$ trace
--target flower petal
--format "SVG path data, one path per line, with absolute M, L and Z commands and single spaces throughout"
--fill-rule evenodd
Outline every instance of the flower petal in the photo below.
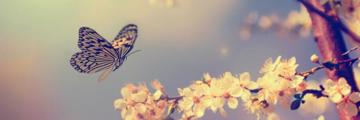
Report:
M 349 97 L 350 100 L 355 103 L 360 101 L 360 93 L 358 92 L 354 92 L 350 94 Z
M 154 100 L 157 100 L 161 98 L 162 94 L 163 93 L 159 90 L 155 90 L 157 91 L 153 94 Z
M 245 72 L 241 74 L 240 77 L 240 81 L 247 81 L 251 80 L 250 73 L 249 72 Z
M 179 108 L 183 110 L 188 110 L 192 108 L 190 107 L 192 107 L 194 103 L 191 98 L 185 97 L 180 101 L 179 102 Z
M 229 98 L 227 103 L 229 108 L 234 109 L 236 109 L 238 105 L 238 100 L 236 98 L 230 97 L 232 98 Z
M 256 82 L 250 81 L 249 82 L 246 87 L 247 88 L 252 90 L 257 89 L 259 88 L 258 84 Z
M 115 110 L 119 110 L 125 108 L 126 104 L 124 100 L 122 99 L 118 99 L 114 101 L 114 106 Z
M 336 92 L 334 93 L 333 94 L 329 96 L 332 102 L 333 101 L 334 103 L 338 103 L 342 101 L 343 100 L 342 95 Z
M 157 80 L 155 80 L 153 81 L 152 82 L 153 89 L 154 88 L 157 90 L 162 90 L 164 88 L 162 84 Z
M 238 87 L 234 87 L 230 89 L 229 94 L 234 97 L 239 97 L 243 94 L 244 90 L 245 89 L 239 86 Z
M 358 111 L 358 110 L 355 104 L 351 103 L 349 103 L 345 105 L 345 110 L 350 116 L 354 116 L 357 115 Z
M 194 112 L 196 116 L 196 117 L 200 118 L 200 117 L 204 116 L 205 110 L 205 108 L 204 107 L 200 105 L 196 105 L 194 108 Z
M 136 102 L 144 102 L 148 96 L 147 92 L 143 91 L 140 91 L 137 93 L 129 95 L 131 96 L 131 100 L 132 99 Z

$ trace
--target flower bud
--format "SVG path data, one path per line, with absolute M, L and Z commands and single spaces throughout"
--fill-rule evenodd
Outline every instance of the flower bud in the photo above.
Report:
M 310 58 L 311 62 L 315 63 L 319 63 L 319 57 L 315 54 L 313 54 Z

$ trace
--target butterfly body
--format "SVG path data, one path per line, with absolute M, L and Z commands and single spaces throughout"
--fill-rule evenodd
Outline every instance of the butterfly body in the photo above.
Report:
M 109 74 L 109 71 L 114 71 L 120 67 L 126 59 L 128 54 L 132 49 L 134 45 L 135 41 L 137 37 L 137 26 L 133 24 L 129 24 L 122 29 L 111 43 L 102 37 L 94 30 L 88 27 L 81 27 L 79 30 L 79 36 L 78 47 L 82 50 L 76 53 L 71 57 L 70 62 L 71 66 L 76 70 L 81 73 L 95 73 L 100 71 L 104 71 L 104 73 Z M 105 77 L 108 75 L 100 75 Z

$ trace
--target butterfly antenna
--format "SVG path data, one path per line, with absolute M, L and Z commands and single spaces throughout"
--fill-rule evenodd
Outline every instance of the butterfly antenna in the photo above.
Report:
M 141 51 L 142 50 L 136 50 L 132 52 L 127 55 L 126 57 L 128 57 L 133 54 Z

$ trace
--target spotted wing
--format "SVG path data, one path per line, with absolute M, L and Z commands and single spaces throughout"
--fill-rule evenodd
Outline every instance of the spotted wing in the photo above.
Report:
M 87 27 L 81 27 L 79 31 L 79 40 L 78 45 L 82 52 L 78 52 L 73 55 L 70 60 L 70 63 L 74 69 L 82 73 L 93 73 L 98 72 L 105 69 L 109 69 L 112 68 L 116 61 L 117 57 L 117 50 L 112 47 L 112 45 L 92 29 Z
M 86 51 L 83 51 L 76 53 L 71 57 L 70 62 L 73 68 L 79 72 L 84 73 L 93 73 L 98 72 L 105 69 L 109 69 L 109 68 L 113 67 L 115 59 L 110 56 L 106 55 L 105 52 L 91 53 L 93 52 Z
M 113 41 L 113 44 L 117 42 L 120 43 L 122 43 L 120 47 L 119 48 L 121 52 L 120 53 L 121 58 L 125 57 L 132 49 L 134 46 L 135 40 L 136 42 L 137 35 L 138 29 L 137 31 L 137 26 L 133 24 L 128 24 L 130 25 L 126 25 L 118 34 Z
M 96 32 L 96 31 L 88 27 L 81 27 L 79 30 L 79 36 L 78 47 L 83 51 L 87 51 L 93 53 L 101 52 L 101 51 L 106 53 L 106 54 L 111 56 L 115 58 L 117 57 L 117 53 L 115 49 L 113 48 L 111 43 L 110 43 Z

